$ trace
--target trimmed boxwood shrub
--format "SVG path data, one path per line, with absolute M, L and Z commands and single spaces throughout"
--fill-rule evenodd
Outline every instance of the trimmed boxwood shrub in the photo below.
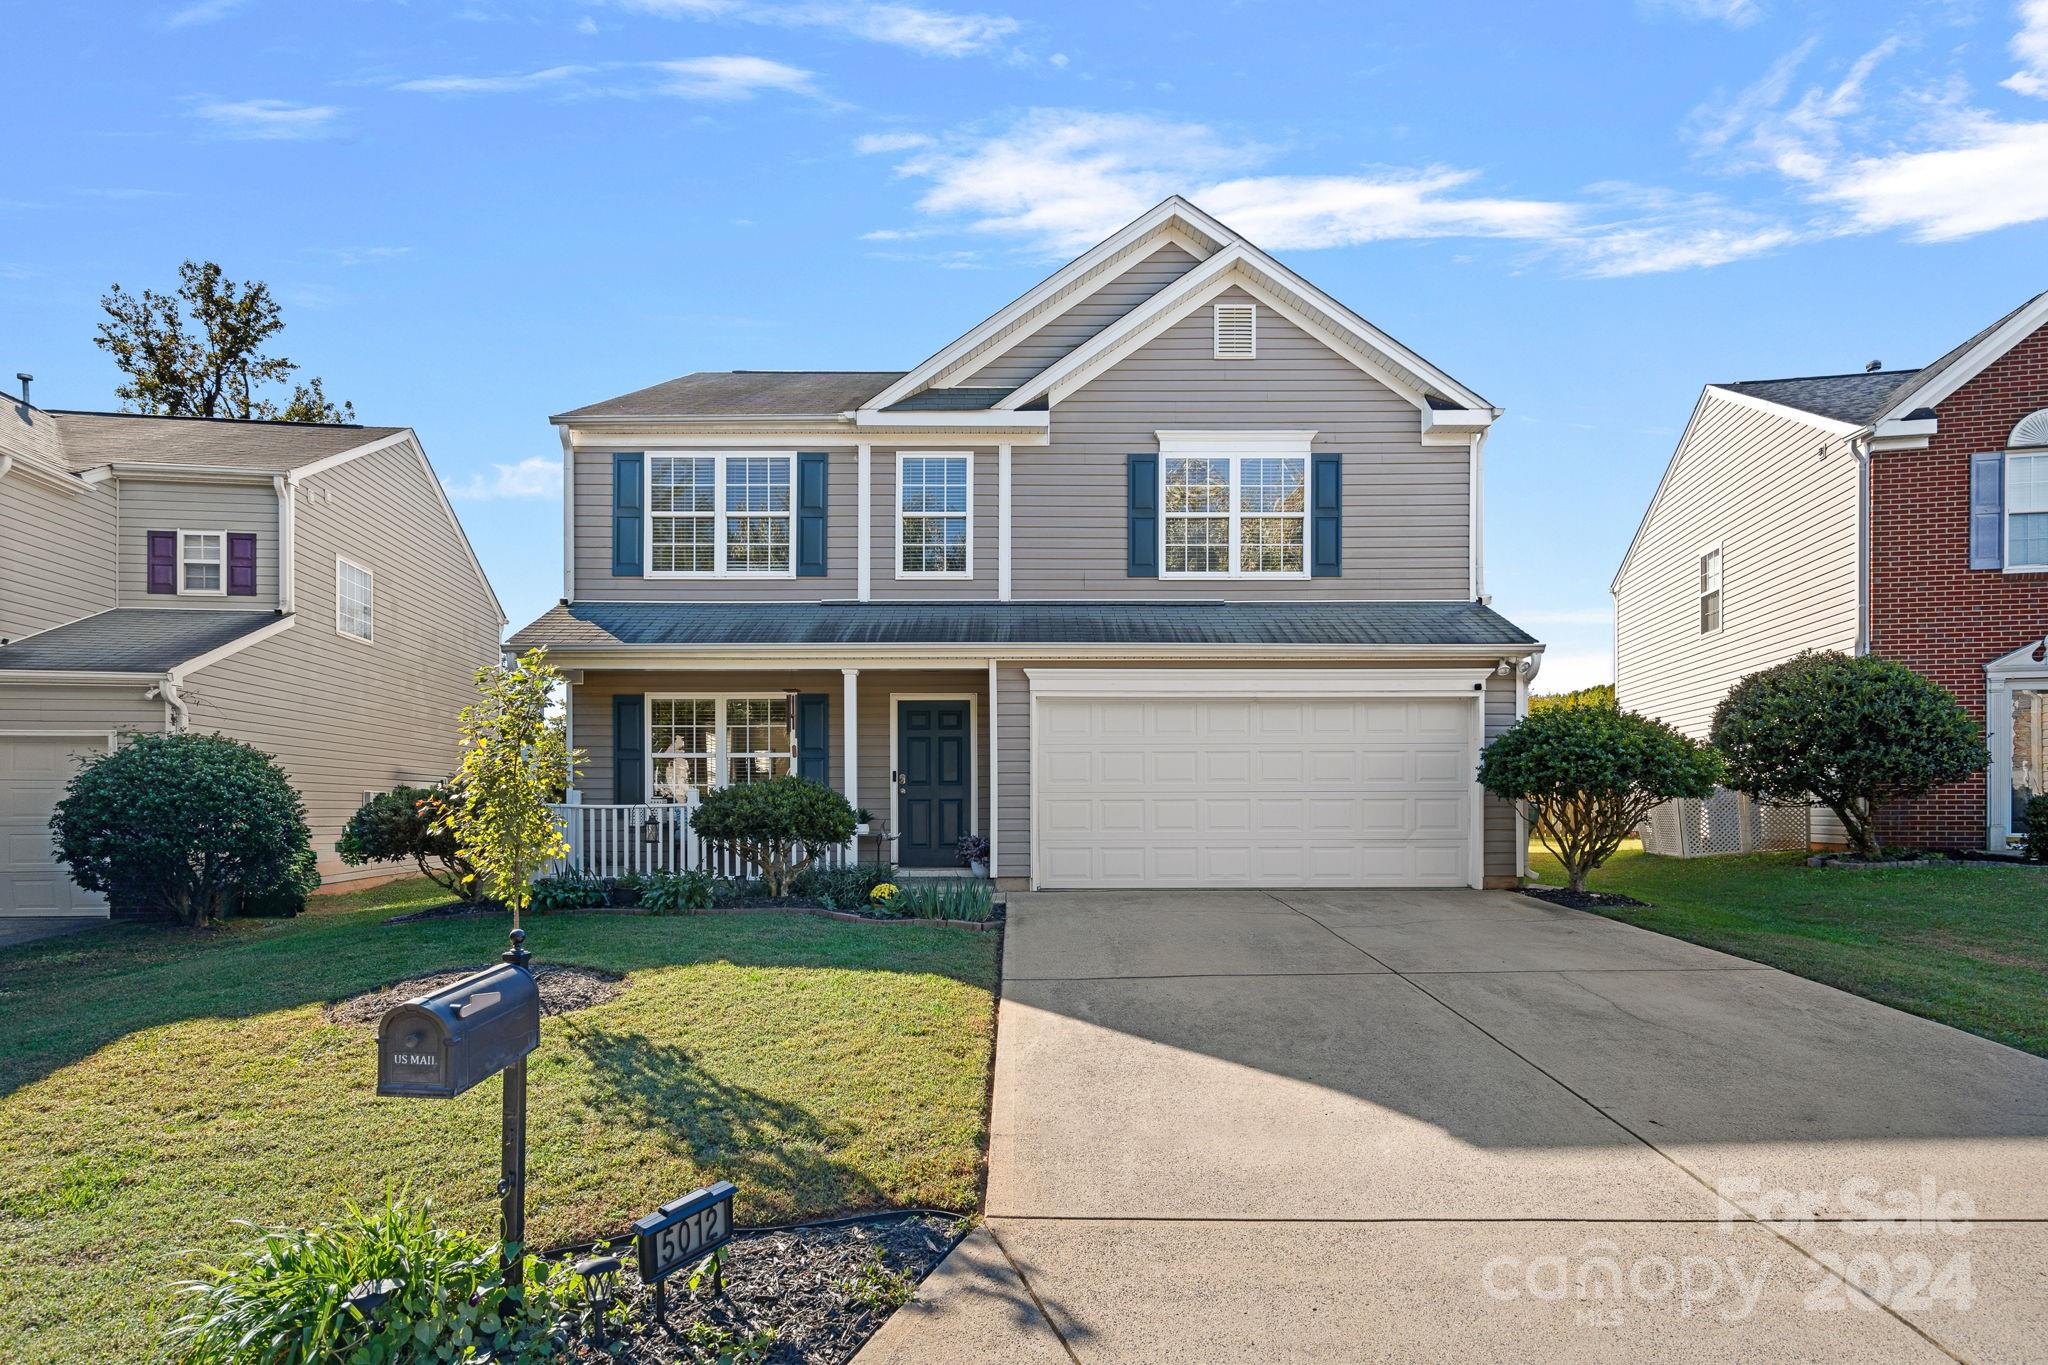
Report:
M 1778 804 L 1824 804 L 1842 821 L 1858 856 L 1882 857 L 1877 818 L 1883 802 L 1918 795 L 1983 770 L 1990 763 L 1981 728 L 1946 689 L 1903 665 L 1880 657 L 1812 651 L 1745 677 L 1716 709 L 1711 737 L 1728 762 L 1728 786 Z
M 117 904 L 195 925 L 233 914 L 246 903 L 264 906 L 288 905 L 295 891 L 301 905 L 310 869 L 310 836 L 302 801 L 271 756 L 222 735 L 141 733 L 130 735 L 116 751 L 92 760 L 71 781 L 50 822 L 57 853 L 82 888 L 105 893 Z
M 777 899 L 790 894 L 791 880 L 811 864 L 819 850 L 845 844 L 853 835 L 857 821 L 856 811 L 840 794 L 823 784 L 790 774 L 767 781 L 716 787 L 706 792 L 692 816 L 692 827 L 702 839 L 728 846 L 758 868 L 769 895 Z
M 461 855 L 455 839 L 443 822 L 445 809 L 452 797 L 448 789 L 401 786 L 378 796 L 360 808 L 345 825 L 335 850 L 349 867 L 412 858 L 421 874 L 464 902 L 476 900 L 480 887 L 474 866 Z

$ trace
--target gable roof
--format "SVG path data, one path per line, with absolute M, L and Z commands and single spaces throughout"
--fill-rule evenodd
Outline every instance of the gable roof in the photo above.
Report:
M 113 464 L 157 465 L 244 470 L 254 473 L 285 473 L 331 455 L 403 433 L 406 428 L 167 416 L 56 409 L 45 412 L 55 425 L 57 441 L 64 461 L 75 471 Z
M 1734 382 L 1713 386 L 1856 426 L 1870 426 L 1900 386 L 1922 372 L 1917 370 L 1881 370 L 1851 374 Z
M 128 674 L 162 674 L 288 618 L 267 610 L 159 608 L 117 608 L 47 629 L 0 647 L 0 678 L 12 674 L 53 671 Z
M 833 417 L 863 405 L 903 375 L 904 371 L 741 371 L 699 371 L 556 415 L 551 421 L 586 418 L 701 416 L 800 416 Z
M 1926 367 L 1895 391 L 1885 409 L 1877 414 L 1873 422 L 1901 416 L 1936 405 L 1987 368 L 2008 351 L 2048 322 L 2048 290 L 2033 296 Z

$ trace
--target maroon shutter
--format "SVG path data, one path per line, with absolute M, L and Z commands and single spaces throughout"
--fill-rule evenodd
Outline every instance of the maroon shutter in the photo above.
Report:
M 151 594 L 175 594 L 177 587 L 176 551 L 176 532 L 151 530 L 147 534 L 148 560 L 147 591 Z
M 227 540 L 227 594 L 231 596 L 252 596 L 256 594 L 256 536 L 252 533 L 229 533 Z

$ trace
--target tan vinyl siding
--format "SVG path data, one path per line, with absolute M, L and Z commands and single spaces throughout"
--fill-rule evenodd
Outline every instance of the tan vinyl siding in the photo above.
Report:
M 1469 596 L 1470 475 L 1467 446 L 1423 446 L 1417 408 L 1269 307 L 1258 309 L 1258 358 L 1248 361 L 1215 361 L 1209 308 L 1205 304 L 1053 408 L 1050 445 L 1013 451 L 1013 585 L 1016 598 L 1317 598 L 1350 600 L 1461 599 Z M 1158 429 L 1314 430 L 1313 450 L 1344 455 L 1343 575 L 1329 578 L 1247 580 L 1135 578 L 1127 576 L 1127 455 L 1159 450 Z M 1250 297 L 1232 289 L 1219 297 L 1239 301 Z
M 502 623 L 414 447 L 409 441 L 306 479 L 295 513 L 297 614 L 294 627 L 194 674 L 185 688 L 194 731 L 220 730 L 277 756 L 305 800 L 323 877 L 330 881 L 389 874 L 391 865 L 344 869 L 332 847 L 365 791 L 441 779 L 459 762 L 456 714 L 474 698 L 474 673 L 497 659 Z M 336 632 L 336 556 L 369 568 L 374 576 L 374 642 L 366 643 Z
M 614 450 L 577 450 L 574 462 L 574 560 L 576 596 L 580 601 L 732 601 L 852 599 L 857 593 L 858 465 L 855 448 L 793 443 L 787 450 L 828 453 L 827 576 L 821 577 L 632 578 L 612 576 L 612 475 Z M 640 447 L 620 446 L 617 450 L 632 451 Z
M 876 448 L 872 452 L 871 598 L 876 599 L 994 599 L 999 592 L 999 453 L 995 447 L 963 448 L 971 455 L 971 580 L 943 577 L 898 577 L 901 526 L 897 477 L 899 453 L 922 455 L 937 453 L 927 448 L 904 450 Z
M 176 482 L 126 478 L 119 480 L 119 605 L 123 607 L 193 607 L 213 610 L 228 607 L 276 607 L 278 586 L 278 516 L 276 495 L 271 486 Z M 147 535 L 149 531 L 209 531 L 255 534 L 257 557 L 257 594 L 253 597 L 227 597 L 220 595 L 149 594 L 147 578 Z
M 1014 387 L 1036 375 L 1198 264 L 1194 256 L 1170 242 L 1055 316 L 975 372 L 959 381 L 960 386 Z
M 1702 399 L 1615 590 L 1617 686 L 1620 704 L 1670 723 L 1695 739 L 1707 737 L 1714 708 L 1732 685 L 1747 674 L 1811 649 L 1852 650 L 1857 636 L 1857 462 L 1837 436 L 1788 412 L 1762 409 L 1709 394 Z M 1698 622 L 1698 560 L 1717 543 L 1723 552 L 1722 630 L 1702 636 Z
M 1482 795 L 1484 827 L 1483 871 L 1490 884 L 1500 879 L 1514 878 L 1519 874 L 1521 861 L 1518 848 L 1515 806 L 1488 793 Z M 1496 675 L 1487 680 L 1484 708 L 1484 740 L 1489 743 L 1517 722 L 1515 678 Z
M 24 685 L 0 680 L 0 735 L 7 731 L 79 731 L 91 734 L 126 731 L 161 733 L 168 727 L 164 703 L 146 698 L 149 685 L 137 682 L 114 685 Z
M 17 471 L 0 480 L 0 638 L 13 639 L 112 608 L 115 603 L 116 500 L 112 483 L 90 485 L 73 494 L 28 478 Z

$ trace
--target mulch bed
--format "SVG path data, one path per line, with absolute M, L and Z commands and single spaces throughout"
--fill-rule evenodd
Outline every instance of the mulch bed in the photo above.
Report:
M 543 1016 L 553 1016 L 591 1007 L 609 1001 L 623 990 L 623 976 L 608 971 L 542 962 L 532 967 Z M 416 997 L 484 969 L 480 966 L 411 978 L 325 1006 L 324 1014 L 329 1023 L 377 1023 L 387 1011 Z
M 1646 907 L 1649 903 L 1624 895 L 1594 892 L 1575 892 L 1565 888 L 1533 885 L 1521 888 L 1521 894 L 1563 907 L 1584 910 L 1608 908 Z
M 647 1365 L 728 1360 L 778 1365 L 841 1365 L 852 1358 L 908 1293 L 943 1258 L 964 1230 L 956 1219 L 932 1214 L 915 1213 L 842 1225 L 737 1233 L 725 1251 L 722 1296 L 713 1297 L 707 1282 L 693 1298 L 684 1272 L 669 1279 L 667 1321 L 654 1318 L 652 1289 L 638 1282 L 630 1246 L 612 1250 L 625 1263 L 614 1289 L 631 1318 L 623 1328 L 613 1326 L 606 1347 L 584 1338 L 572 1343 L 563 1358 L 584 1365 L 607 1362 Z M 743 1353 L 736 1348 L 749 1341 L 759 1343 L 759 1353 Z

